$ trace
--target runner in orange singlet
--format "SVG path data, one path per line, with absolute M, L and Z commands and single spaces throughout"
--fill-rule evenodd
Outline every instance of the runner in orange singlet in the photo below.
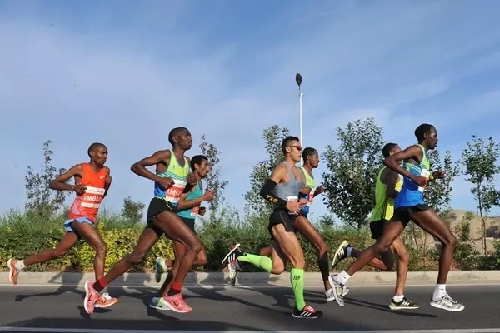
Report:
M 97 251 L 94 261 L 94 268 L 96 279 L 100 279 L 104 274 L 104 267 L 107 248 L 105 243 L 94 226 L 97 220 L 98 210 L 103 199 L 106 195 L 112 181 L 109 168 L 104 165 L 107 160 L 107 147 L 101 143 L 92 143 L 87 152 L 91 162 L 77 164 L 55 179 L 49 185 L 51 189 L 59 191 L 74 191 L 77 195 L 71 206 L 68 216 L 68 220 L 64 222 L 66 233 L 55 249 L 46 250 L 33 255 L 24 260 L 9 259 L 7 263 L 9 270 L 9 281 L 16 286 L 19 272 L 28 266 L 62 257 L 82 238 Z M 117 302 L 116 298 L 111 297 L 106 293 L 101 294 L 96 306 L 101 307 L 108 307 L 113 305 Z M 70 185 L 65 182 L 74 177 L 74 185 Z

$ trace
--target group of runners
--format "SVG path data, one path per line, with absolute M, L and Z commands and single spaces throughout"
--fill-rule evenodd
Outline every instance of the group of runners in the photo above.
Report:
M 276 166 L 260 191 L 260 195 L 274 206 L 267 225 L 271 236 L 270 245 L 261 249 L 258 255 L 245 252 L 239 243 L 234 246 L 222 261 L 228 268 L 231 285 L 235 284 L 238 273 L 244 264 L 250 264 L 272 274 L 281 274 L 289 261 L 292 267 L 291 283 L 295 301 L 292 316 L 298 318 L 319 318 L 323 313 L 307 304 L 304 298 L 304 254 L 296 233 L 300 233 L 315 246 L 327 301 L 335 301 L 344 307 L 343 298 L 348 292 L 347 282 L 352 275 L 366 265 L 387 271 L 392 270 L 394 261 L 393 252 L 398 254 L 396 291 L 389 305 L 391 309 L 415 309 L 419 306 L 403 296 L 408 267 L 409 254 L 399 235 L 411 220 L 440 241 L 442 245 L 437 282 L 431 301 L 432 306 L 450 311 L 462 311 L 464 306 L 456 302 L 447 294 L 446 283 L 456 239 L 449 228 L 423 200 L 423 191 L 429 182 L 444 177 L 442 170 L 431 172 L 427 152 L 437 146 L 437 131 L 432 125 L 422 124 L 414 131 L 418 143 L 403 150 L 395 143 L 387 143 L 382 150 L 383 164 L 377 177 L 375 192 L 376 205 L 371 215 L 370 227 L 375 244 L 363 251 L 357 250 L 346 241 L 342 242 L 333 254 L 332 269 L 344 258 L 353 257 L 357 260 L 345 271 L 331 275 L 327 244 L 307 217 L 314 198 L 323 192 L 323 187 L 316 184 L 313 173 L 319 162 L 318 150 L 308 147 L 303 149 L 298 138 L 290 136 L 282 141 L 283 162 Z M 93 143 L 87 150 L 90 162 L 77 164 L 51 182 L 50 188 L 59 191 L 74 191 L 76 195 L 63 226 L 67 232 L 55 248 L 37 253 L 23 260 L 11 259 L 7 262 L 10 282 L 15 285 L 18 281 L 18 275 L 25 267 L 64 256 L 81 238 L 93 247 L 96 253 L 94 261 L 95 281 L 86 281 L 84 307 L 90 315 L 96 307 L 110 307 L 119 301 L 103 291 L 114 280 L 142 261 L 145 255 L 163 235 L 172 240 L 174 255 L 172 259 L 157 258 L 155 265 L 156 282 L 160 282 L 164 272 L 168 274 L 156 296 L 151 299 L 149 306 L 158 309 L 184 313 L 193 311 L 182 298 L 182 287 L 187 274 L 193 267 L 207 264 L 207 253 L 195 229 L 195 220 L 198 215 L 203 216 L 205 210 L 201 203 L 212 200 L 214 193 L 209 189 L 203 189 L 202 181 L 211 170 L 207 156 L 197 155 L 189 158 L 184 155 L 192 147 L 192 135 L 186 127 L 175 127 L 167 136 L 173 148 L 158 151 L 132 165 L 133 172 L 154 182 L 154 194 L 147 211 L 147 223 L 132 252 L 120 260 L 104 275 L 104 269 L 107 247 L 95 226 L 98 210 L 112 183 L 111 171 L 105 164 L 107 160 L 107 147 L 101 143 Z M 155 172 L 148 171 L 148 167 L 155 167 Z M 74 177 L 73 186 L 67 183 Z M 302 160 L 304 165 L 296 167 Z

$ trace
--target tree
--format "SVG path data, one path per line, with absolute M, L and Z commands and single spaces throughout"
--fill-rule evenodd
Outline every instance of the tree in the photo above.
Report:
M 339 147 L 335 150 L 330 144 L 326 148 L 326 152 L 321 155 L 326 160 L 328 171 L 322 174 L 325 191 L 325 196 L 323 200 L 329 209 L 345 223 L 356 228 L 360 228 L 367 223 L 366 219 L 373 208 L 375 203 L 374 193 L 376 178 L 381 166 L 381 150 L 383 145 L 382 134 L 382 128 L 378 126 L 373 118 L 347 123 L 346 129 L 337 128 L 337 137 L 339 141 Z
M 245 210 L 248 215 L 252 215 L 256 214 L 262 216 L 268 215 L 271 211 L 271 204 L 266 203 L 260 196 L 259 193 L 264 183 L 272 171 L 278 164 L 284 160 L 284 156 L 281 147 L 282 140 L 288 136 L 289 136 L 289 130 L 285 127 L 279 127 L 278 125 L 274 125 L 263 130 L 262 137 L 265 143 L 265 146 L 268 157 L 266 160 L 257 163 L 253 168 L 250 178 L 251 189 L 244 195 L 246 201 Z
M 210 218 L 211 221 L 215 221 L 217 212 L 225 200 L 225 198 L 222 193 L 222 192 L 229 182 L 220 180 L 219 157 L 221 152 L 217 148 L 214 144 L 206 142 L 205 134 L 203 134 L 201 138 L 203 140 L 199 146 L 202 154 L 208 158 L 211 170 L 210 171 L 206 178 L 207 188 L 213 190 L 214 194 L 213 200 L 209 202 Z
M 41 217 L 48 218 L 57 212 L 59 208 L 61 208 L 65 200 L 71 193 L 67 191 L 54 191 L 49 188 L 50 181 L 67 171 L 65 168 L 57 168 L 52 165 L 53 152 L 50 148 L 51 141 L 49 140 L 43 143 L 43 159 L 42 170 L 38 173 L 30 166 L 27 167 L 27 171 L 25 177 L 25 184 L 27 199 L 25 204 L 25 208 L 28 212 L 35 213 Z
M 124 218 L 132 224 L 137 224 L 141 222 L 142 220 L 143 214 L 143 210 L 145 206 L 142 202 L 131 200 L 133 199 L 129 196 L 123 200 L 123 204 L 121 214 Z
M 483 252 L 485 256 L 487 254 L 486 231 L 487 228 L 486 223 L 491 208 L 499 205 L 500 194 L 495 188 L 494 177 L 500 173 L 500 169 L 497 164 L 500 154 L 500 145 L 495 142 L 491 136 L 486 140 L 479 138 L 475 135 L 472 135 L 472 140 L 468 142 L 462 153 L 462 162 L 465 168 L 463 173 L 466 177 L 466 180 L 472 184 L 471 192 L 473 195 L 477 205 L 477 209 L 481 219 L 482 230 Z

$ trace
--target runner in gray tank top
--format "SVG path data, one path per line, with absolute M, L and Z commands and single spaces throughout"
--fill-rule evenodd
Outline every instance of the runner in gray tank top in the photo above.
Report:
M 322 312 L 316 310 L 305 303 L 303 294 L 305 261 L 302 248 L 295 233 L 295 220 L 302 207 L 308 202 L 304 199 L 298 200 L 299 193 L 305 185 L 305 175 L 294 165 L 301 161 L 301 153 L 302 149 L 298 137 L 287 137 L 282 142 L 282 150 L 286 160 L 274 168 L 270 177 L 261 189 L 260 195 L 275 206 L 270 217 L 268 229 L 272 237 L 272 251 L 271 258 L 242 252 L 238 243 L 224 259 L 223 264 L 227 259 L 228 265 L 236 265 L 240 262 L 249 263 L 277 276 L 284 271 L 288 261 L 292 264 L 291 277 L 292 288 L 295 298 L 295 307 L 291 315 L 296 318 L 318 318 L 322 316 Z

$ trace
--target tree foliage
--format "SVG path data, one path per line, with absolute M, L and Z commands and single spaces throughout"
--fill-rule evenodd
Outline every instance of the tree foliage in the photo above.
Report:
M 325 196 L 323 200 L 329 209 L 345 223 L 356 228 L 360 228 L 366 224 L 366 218 L 374 207 L 375 201 L 373 193 L 378 172 L 381 167 L 381 150 L 383 145 L 382 128 L 378 126 L 373 118 L 348 123 L 345 129 L 337 127 L 337 136 L 339 143 L 339 147 L 335 149 L 329 144 L 326 148 L 326 152 L 321 156 L 326 160 L 328 171 L 322 174 L 325 191 Z
M 143 217 L 143 210 L 145 206 L 142 202 L 131 200 L 133 199 L 129 196 L 125 198 L 124 197 L 121 215 L 127 221 L 131 223 L 132 224 L 137 224 L 141 222 Z
M 214 194 L 213 199 L 209 202 L 210 218 L 211 221 L 215 221 L 217 212 L 225 200 L 225 198 L 222 193 L 228 182 L 220 179 L 219 157 L 221 153 L 215 145 L 206 141 L 205 133 L 201 136 L 202 141 L 199 147 L 202 154 L 208 158 L 211 170 L 210 171 L 206 178 L 207 188 L 213 190 Z
M 463 173 L 466 180 L 472 184 L 471 192 L 475 199 L 477 206 L 478 212 L 481 218 L 482 228 L 483 250 L 485 256 L 487 251 L 486 234 L 487 227 L 486 223 L 489 212 L 494 206 L 498 206 L 500 196 L 495 187 L 495 176 L 500 173 L 500 169 L 498 165 L 498 160 L 500 156 L 500 145 L 494 141 L 491 136 L 486 140 L 480 138 L 476 135 L 472 135 L 472 140 L 467 142 L 462 154 L 462 162 L 465 168 Z
M 432 171 L 443 170 L 445 174 L 445 178 L 430 182 L 429 185 L 424 192 L 424 200 L 438 213 L 440 213 L 451 209 L 451 204 L 452 184 L 454 177 L 456 177 L 460 174 L 459 163 L 458 161 L 453 161 L 450 151 L 446 151 L 444 158 L 442 160 L 439 153 L 436 149 L 428 152 L 428 156 L 431 168 Z
M 49 188 L 49 185 L 51 181 L 66 171 L 66 168 L 57 168 L 52 165 L 53 151 L 49 148 L 52 142 L 50 140 L 43 142 L 43 148 L 42 152 L 43 156 L 43 163 L 40 172 L 37 172 L 32 166 L 28 166 L 25 178 L 25 184 L 27 200 L 25 203 L 25 209 L 42 217 L 48 218 L 57 212 L 59 208 L 61 208 L 65 200 L 70 194 L 70 192 L 60 191 L 54 191 Z
M 262 138 L 263 138 L 268 156 L 266 160 L 258 162 L 253 168 L 250 178 L 251 189 L 246 193 L 244 197 L 246 201 L 245 210 L 249 216 L 257 214 L 262 216 L 270 214 L 271 205 L 267 203 L 260 197 L 259 193 L 264 183 L 272 171 L 278 164 L 284 160 L 284 156 L 281 149 L 281 143 L 283 139 L 289 135 L 289 130 L 285 127 L 279 127 L 278 125 L 274 125 L 263 130 Z

